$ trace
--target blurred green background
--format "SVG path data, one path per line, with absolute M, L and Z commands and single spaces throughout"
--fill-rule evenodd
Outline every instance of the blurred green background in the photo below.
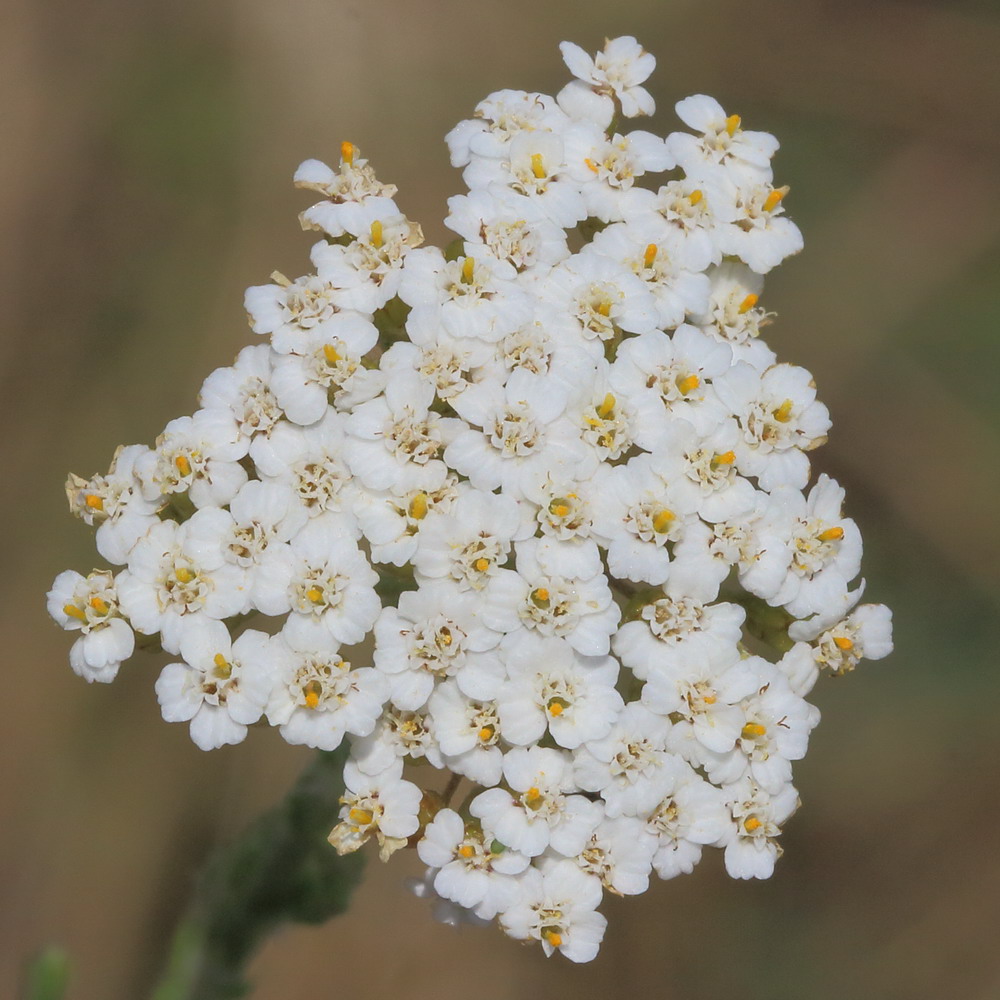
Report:
M 1000 996 L 996 927 L 1000 921 L 1000 765 L 997 753 L 1000 431 L 998 305 L 1000 254 L 1000 5 L 994 0 L 956 2 L 656 0 L 552 4 L 395 0 L 90 0 L 3 0 L 0 172 L 4 384 L 2 633 L 6 641 L 0 781 L 0 996 L 14 996 L 24 956 L 54 940 L 74 956 L 73 1000 L 127 1000 L 147 996 L 199 860 L 282 793 L 309 755 L 263 730 L 238 747 L 202 754 L 181 727 L 162 724 L 152 689 L 158 663 L 138 659 L 111 688 L 84 685 L 65 664 L 70 640 L 45 617 L 44 592 L 66 566 L 87 572 L 96 559 L 89 531 L 65 511 L 65 473 L 104 471 L 118 442 L 151 441 L 170 417 L 193 411 L 200 380 L 250 340 L 241 305 L 244 286 L 307 271 L 310 241 L 295 221 L 308 199 L 290 185 L 295 165 L 310 156 L 336 161 L 341 139 L 357 142 L 431 241 L 444 241 L 444 199 L 460 188 L 441 137 L 489 91 L 507 87 L 555 93 L 567 77 L 556 47 L 566 37 L 594 51 L 606 35 L 633 34 L 659 59 L 650 87 L 661 108 L 651 127 L 673 130 L 673 101 L 703 91 L 782 141 L 775 175 L 793 188 L 785 207 L 805 233 L 806 250 L 769 278 L 764 304 L 780 316 L 767 337 L 781 358 L 810 368 L 835 421 L 830 444 L 816 455 L 816 468 L 838 477 L 865 535 L 868 596 L 895 609 L 897 653 L 813 692 L 825 718 L 796 774 L 804 805 L 783 838 L 787 853 L 769 883 L 731 882 L 714 854 L 693 874 L 605 908 L 612 923 L 599 961 L 580 969 L 485 931 L 442 928 L 400 885 L 415 859 L 373 862 L 350 915 L 322 928 L 286 930 L 255 961 L 256 998 L 294 1000 L 332 996 L 535 1000 L 540 997 L 803 1000 L 989 1000 Z

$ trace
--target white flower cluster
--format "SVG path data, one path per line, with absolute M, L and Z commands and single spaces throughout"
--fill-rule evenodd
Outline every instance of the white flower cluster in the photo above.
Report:
M 353 145 L 344 142 L 338 168 L 307 160 L 295 183 L 323 196 L 300 219 L 323 237 L 311 250 L 315 273 L 247 290 L 251 328 L 266 339 L 205 380 L 197 413 L 170 422 L 154 445 L 120 448 L 108 475 L 68 482 L 71 509 L 95 528 L 98 552 L 119 570 L 60 574 L 48 598 L 52 617 L 79 633 L 70 664 L 88 681 L 111 681 L 141 635 L 173 656 L 155 684 L 164 719 L 185 722 L 202 749 L 239 742 L 263 718 L 291 743 L 331 750 L 350 740 L 342 814 L 330 840 L 343 853 L 375 838 L 384 858 L 409 843 L 430 869 L 423 891 L 576 962 L 595 958 L 606 922 L 596 909 L 604 893 L 641 894 L 651 878 L 690 872 L 706 846 L 720 847 L 733 878 L 768 878 L 780 851 L 778 835 L 799 801 L 790 779 L 819 715 L 804 699 L 822 670 L 838 675 L 891 651 L 889 610 L 859 603 L 861 539 L 837 483 L 821 474 L 811 487 L 808 452 L 822 444 L 831 422 L 807 370 L 777 360 L 763 340 L 762 275 L 802 246 L 769 165 L 778 143 L 702 95 L 676 105 L 687 130 L 661 138 L 644 131 L 618 132 L 616 121 L 654 111 L 644 83 L 655 59 L 626 36 L 592 58 L 568 42 L 561 47 L 574 79 L 557 97 L 509 90 L 492 94 L 446 138 L 469 191 L 450 199 L 447 225 L 460 236 L 448 253 L 428 246 Z M 452 773 L 445 795 L 417 787 L 412 760 Z

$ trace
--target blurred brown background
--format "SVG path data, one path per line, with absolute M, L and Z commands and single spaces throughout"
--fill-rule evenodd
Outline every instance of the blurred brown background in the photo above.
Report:
M 673 101 L 703 91 L 782 140 L 776 176 L 793 189 L 786 208 L 804 231 L 807 250 L 770 277 L 764 303 L 780 315 L 768 338 L 781 358 L 810 368 L 835 419 L 832 439 L 815 463 L 847 485 L 849 510 L 865 531 L 868 595 L 895 608 L 897 653 L 813 694 L 825 717 L 795 775 L 805 805 L 784 836 L 786 855 L 768 884 L 733 883 L 714 854 L 696 873 L 605 909 L 612 922 L 600 960 L 581 970 L 488 932 L 442 928 L 399 884 L 413 860 L 373 861 L 351 914 L 320 929 L 290 929 L 271 942 L 253 966 L 258 998 L 606 998 L 840 1000 L 1000 997 L 996 928 L 1000 917 L 997 619 L 1000 574 L 997 296 L 1000 289 L 1000 6 L 996 1 L 620 0 L 617 4 L 387 0 L 90 0 L 3 0 L 0 170 L 3 426 L 2 633 L 5 639 L 0 798 L 0 997 L 13 996 L 23 957 L 54 940 L 74 956 L 73 1000 L 130 1000 L 147 996 L 193 873 L 205 854 L 283 792 L 308 755 L 259 730 L 241 747 L 203 755 L 181 727 L 161 723 L 152 689 L 156 662 L 137 660 L 112 688 L 84 685 L 65 665 L 70 640 L 45 617 L 43 597 L 54 575 L 69 565 L 87 573 L 95 558 L 89 532 L 64 511 L 64 475 L 104 470 L 118 442 L 151 441 L 170 417 L 191 411 L 202 377 L 248 342 L 241 292 L 277 268 L 293 276 L 307 270 L 309 240 L 294 216 L 308 202 L 289 183 L 294 166 L 310 155 L 335 161 L 342 138 L 357 142 L 431 241 L 443 240 L 444 198 L 460 188 L 441 137 L 487 93 L 503 86 L 555 93 L 567 77 L 556 44 L 568 37 L 593 52 L 606 36 L 633 33 L 657 56 L 655 129 L 673 129 Z

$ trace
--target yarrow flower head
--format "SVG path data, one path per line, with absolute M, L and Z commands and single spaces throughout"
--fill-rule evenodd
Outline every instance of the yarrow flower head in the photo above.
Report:
M 382 858 L 412 846 L 429 869 L 420 887 L 451 923 L 461 914 L 581 963 L 596 957 L 607 921 L 597 910 L 605 893 L 628 896 L 694 868 L 706 848 L 717 848 L 734 879 L 770 877 L 784 827 L 799 803 L 791 774 L 820 715 L 805 699 L 822 672 L 840 676 L 892 651 L 890 611 L 861 601 L 861 536 L 835 480 L 812 472 L 810 453 L 824 442 L 831 422 L 809 371 L 777 360 L 760 335 L 775 315 L 762 306 L 763 275 L 803 245 L 771 171 L 778 142 L 702 94 L 678 102 L 683 129 L 664 138 L 639 130 L 620 132 L 621 121 L 654 112 L 646 83 L 656 60 L 627 36 L 592 56 L 568 41 L 560 47 L 573 79 L 556 97 L 508 90 L 489 95 L 446 139 L 469 190 L 450 199 L 447 223 L 458 236 L 447 252 L 427 246 L 355 144 L 343 142 L 336 166 L 306 160 L 294 183 L 322 198 L 301 213 L 302 227 L 321 236 L 310 253 L 315 272 L 250 288 L 244 300 L 257 341 L 203 383 L 197 412 L 169 422 L 154 444 L 118 448 L 107 474 L 68 480 L 70 510 L 96 531 L 96 548 L 111 568 L 59 574 L 47 599 L 51 617 L 76 636 L 69 663 L 86 681 L 111 682 L 139 644 L 171 654 L 154 687 L 165 720 L 185 723 L 202 750 L 243 741 L 252 725 L 271 725 L 288 743 L 349 751 L 342 808 L 329 848 L 347 854 L 374 840 Z

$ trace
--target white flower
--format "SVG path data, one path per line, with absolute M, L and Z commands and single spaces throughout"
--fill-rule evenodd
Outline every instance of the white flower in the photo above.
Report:
M 448 680 L 436 686 L 428 702 L 429 713 L 434 721 L 434 729 L 445 764 L 452 773 L 464 775 L 484 787 L 496 785 L 501 779 L 503 763 L 503 752 L 500 746 L 501 734 L 497 704 L 494 700 L 469 698 L 462 693 L 455 681 Z
M 514 540 L 529 535 L 533 527 L 526 521 L 527 511 L 512 498 L 471 489 L 462 490 L 448 513 L 430 512 L 418 535 L 418 546 L 412 562 L 418 579 L 447 577 L 456 581 L 461 589 L 482 590 L 501 570 L 508 558 Z
M 375 837 L 379 845 L 381 859 L 385 862 L 391 854 L 405 846 L 406 840 L 417 831 L 419 824 L 417 815 L 421 799 L 421 792 L 418 786 L 400 778 L 401 765 L 376 776 L 364 775 L 350 760 L 344 768 L 345 794 L 342 798 L 341 821 L 331 833 L 329 839 L 340 855 L 358 850 L 370 837 Z
M 550 308 L 541 315 L 546 326 L 554 329 L 559 339 L 579 339 L 606 342 L 621 336 L 621 331 L 638 334 L 652 331 L 657 324 L 656 301 L 636 274 L 622 263 L 596 254 L 578 254 L 555 266 L 539 287 L 539 295 Z
M 746 719 L 739 702 L 757 690 L 758 680 L 752 668 L 739 661 L 730 665 L 693 664 L 684 668 L 655 665 L 642 691 L 642 701 L 651 711 L 668 716 L 675 716 L 677 720 L 671 733 L 672 747 L 684 749 L 686 740 L 696 741 L 705 749 L 724 754 L 734 748 Z
M 143 445 L 119 446 L 115 452 L 108 475 L 95 475 L 89 481 L 71 473 L 65 486 L 71 512 L 89 525 L 96 526 L 96 546 L 101 556 L 113 565 L 125 565 L 132 546 L 158 521 L 156 514 L 160 501 L 146 501 L 142 494 L 139 481 L 133 473 L 135 461 L 150 450 Z
M 133 631 L 120 610 L 113 573 L 97 569 L 86 577 L 68 569 L 57 576 L 47 596 L 47 606 L 50 616 L 64 629 L 82 633 L 70 649 L 70 663 L 73 670 L 87 681 L 108 683 L 116 677 L 121 663 L 132 655 L 135 643 Z
M 765 274 L 787 257 L 802 250 L 803 238 L 797 226 L 783 215 L 782 201 L 789 191 L 788 187 L 774 188 L 767 182 L 746 188 L 735 188 L 732 193 L 734 220 L 719 231 L 718 246 L 723 255 L 737 257 L 759 274 Z
M 811 489 L 808 498 L 793 490 L 783 490 L 773 496 L 781 503 L 790 521 L 787 535 L 792 553 L 791 565 L 781 587 L 770 603 L 784 606 L 793 616 L 801 618 L 833 608 L 835 616 L 839 603 L 846 598 L 849 583 L 858 575 L 862 546 L 860 534 L 853 520 L 841 517 L 844 489 L 824 474 Z
M 686 324 L 679 327 L 671 337 L 656 331 L 626 341 L 619 349 L 609 377 L 612 388 L 617 394 L 629 399 L 635 413 L 635 439 L 640 446 L 652 452 L 669 435 L 675 418 L 684 418 L 702 435 L 710 433 L 731 413 L 714 390 L 714 380 L 731 370 L 732 352 L 727 345 L 717 343 L 692 326 Z
M 271 640 L 264 632 L 247 630 L 234 643 L 224 623 L 209 620 L 182 633 L 179 650 L 184 662 L 166 664 L 156 683 L 156 692 L 163 717 L 168 722 L 190 722 L 190 737 L 200 749 L 209 750 L 228 744 L 239 744 L 246 736 L 248 726 L 260 718 L 271 693 L 272 681 Z
M 223 530 L 222 544 L 225 560 L 247 572 L 246 586 L 251 606 L 267 614 L 279 614 L 285 611 L 283 597 L 274 593 L 274 577 L 283 573 L 286 560 L 284 543 L 296 536 L 308 520 L 308 515 L 287 490 L 275 483 L 256 480 L 247 483 L 232 500 L 228 514 L 229 522 Z
M 691 319 L 709 335 L 728 343 L 733 351 L 733 361 L 746 361 L 761 373 L 775 363 L 776 356 L 759 337 L 761 328 L 771 322 L 774 316 L 758 305 L 763 289 L 763 278 L 739 262 L 727 261 L 709 270 L 710 292 L 708 307 L 704 312 L 694 314 Z
M 341 161 L 336 171 L 320 161 L 313 159 L 306 160 L 295 170 L 294 181 L 296 187 L 319 192 L 337 203 L 363 202 L 370 197 L 393 197 L 397 187 L 378 182 L 368 161 L 361 156 L 358 147 L 349 142 L 342 142 L 341 147 Z
M 556 636 L 564 639 L 578 652 L 585 656 L 606 656 L 610 647 L 610 637 L 621 616 L 602 572 L 586 579 L 566 577 L 546 570 L 538 559 L 540 548 L 534 538 L 517 546 L 517 571 L 500 570 L 486 588 L 482 619 L 489 627 L 502 632 L 523 634 L 532 629 L 542 636 Z
M 604 738 L 588 741 L 575 756 L 575 778 L 582 790 L 601 793 L 609 817 L 642 815 L 654 808 L 675 784 L 679 767 L 686 766 L 666 748 L 671 722 L 664 716 L 655 714 L 639 703 L 633 702 L 621 709 L 611 731 Z
M 774 865 L 782 850 L 777 841 L 782 825 L 800 804 L 797 793 L 791 785 L 786 785 L 774 796 L 760 788 L 749 777 L 725 789 L 731 821 L 724 835 L 726 869 L 731 877 L 742 879 L 756 878 L 763 879 L 769 878 L 773 872 Z
M 769 492 L 784 484 L 802 490 L 808 482 L 810 466 L 805 452 L 816 448 L 825 442 L 830 420 L 827 408 L 816 400 L 816 389 L 810 373 L 804 369 L 785 364 L 775 365 L 761 375 L 747 363 L 738 363 L 714 383 L 719 397 L 736 417 L 741 428 L 741 439 L 736 447 L 737 467 L 742 475 L 757 478 L 761 488 Z
M 409 843 L 431 869 L 416 885 L 447 923 L 498 921 L 506 933 L 583 962 L 595 958 L 607 922 L 596 910 L 603 893 L 641 894 L 654 870 L 663 879 L 691 871 L 708 845 L 723 849 L 731 876 L 768 877 L 780 852 L 777 838 L 798 800 L 790 780 L 819 716 L 804 698 L 823 671 L 841 675 L 892 650 L 890 611 L 862 604 L 861 533 L 843 514 L 844 490 L 822 474 L 811 490 L 808 452 L 824 442 L 830 421 L 809 372 L 778 360 L 759 334 L 774 317 L 761 306 L 765 273 L 803 244 L 770 168 L 777 142 L 701 94 L 679 102 L 677 112 L 694 133 L 618 132 L 611 121 L 654 111 L 644 83 L 656 61 L 630 36 L 609 40 L 594 58 L 569 42 L 560 48 L 574 78 L 556 97 L 507 89 L 490 94 L 446 139 L 469 191 L 449 198 L 446 225 L 459 235 L 445 251 L 428 246 L 352 143 L 343 143 L 336 168 L 309 159 L 296 170 L 295 184 L 322 197 L 299 216 L 303 228 L 324 234 L 310 253 L 315 272 L 292 280 L 277 272 L 244 299 L 258 342 L 204 380 L 196 414 L 170 422 L 152 447 L 119 448 L 107 476 L 69 477 L 70 510 L 96 531 L 98 551 L 124 572 L 60 573 L 49 595 L 49 613 L 76 636 L 70 665 L 89 681 L 110 681 L 135 645 L 133 629 L 174 655 L 155 684 L 164 719 L 185 722 L 203 749 L 240 742 L 262 713 L 287 742 L 330 751 L 349 742 L 342 810 L 329 840 L 343 854 L 376 839 L 383 860 Z M 271 619 L 261 631 L 242 631 L 245 615 Z
M 742 627 L 746 614 L 739 605 L 726 603 L 707 605 L 691 598 L 686 590 L 671 582 L 664 589 L 664 595 L 641 607 L 640 620 L 627 622 L 616 633 L 613 644 L 615 652 L 638 678 L 647 679 L 656 672 L 697 666 L 720 667 L 732 662 L 742 635 Z
M 465 824 L 457 813 L 450 809 L 442 809 L 425 829 L 423 838 L 417 845 L 418 856 L 424 863 L 439 870 L 434 879 L 434 888 L 441 896 L 475 912 L 478 917 L 489 919 L 509 908 L 520 892 L 515 877 L 528 868 L 529 858 L 500 844 L 487 832 L 473 824 Z
M 346 440 L 343 416 L 329 409 L 318 423 L 304 429 L 282 420 L 269 437 L 257 437 L 251 446 L 250 455 L 262 480 L 280 485 L 312 518 L 328 513 L 337 513 L 351 520 L 359 490 L 343 457 Z
M 207 410 L 215 409 L 230 412 L 236 421 L 240 434 L 245 438 L 269 433 L 282 416 L 282 409 L 271 386 L 272 366 L 272 350 L 266 345 L 255 345 L 242 349 L 233 367 L 216 369 L 203 383 L 199 396 L 200 405 Z
M 707 304 L 710 286 L 707 278 L 702 272 L 710 262 L 711 252 L 708 246 L 689 241 L 659 216 L 651 214 L 625 223 L 615 223 L 598 233 L 582 253 L 601 255 L 628 269 L 640 279 L 653 298 L 657 328 L 672 329 L 684 322 L 686 315 L 703 311 Z
M 653 856 L 657 849 L 657 839 L 649 833 L 641 819 L 629 816 L 622 816 L 612 819 L 604 818 L 597 824 L 589 842 L 578 857 L 577 862 L 582 871 L 600 878 L 605 888 L 618 895 L 637 895 L 647 891 Z
M 463 695 L 480 699 L 493 697 L 504 678 L 504 663 L 493 651 L 502 636 L 484 625 L 478 614 L 480 602 L 471 591 L 461 591 L 451 581 L 435 580 L 422 585 L 419 590 L 400 593 L 398 608 L 385 608 L 375 626 L 376 649 L 374 656 L 375 666 L 389 678 L 392 704 L 401 709 L 417 709 L 427 701 L 438 679 L 454 676 Z
M 174 494 L 187 493 L 196 507 L 220 506 L 229 502 L 247 480 L 247 473 L 238 461 L 247 454 L 248 440 L 241 435 L 232 414 L 218 409 L 201 409 L 191 417 L 182 417 L 171 421 L 157 439 L 156 448 L 138 455 L 135 460 L 134 471 L 146 500 L 157 502 Z
M 330 397 L 339 409 L 347 409 L 377 394 L 383 386 L 379 373 L 366 370 L 362 365 L 362 358 L 375 344 L 378 338 L 377 329 L 365 318 L 356 312 L 342 312 L 304 334 L 293 352 L 277 357 L 271 381 L 273 393 L 290 421 L 302 425 L 314 424 L 326 414 Z
M 570 389 L 553 377 L 534 376 L 521 368 L 510 376 L 504 388 L 490 382 L 471 387 L 453 404 L 464 420 L 483 428 L 460 430 L 445 450 L 444 458 L 449 467 L 468 477 L 474 487 L 487 492 L 501 486 L 504 494 L 521 497 L 526 486 L 552 466 L 582 463 L 587 458 L 575 427 L 563 415 Z
M 409 252 L 423 242 L 420 227 L 406 219 L 389 199 L 372 198 L 360 205 L 317 205 L 302 215 L 304 224 L 314 224 L 336 238 L 346 233 L 355 237 L 345 244 L 321 242 L 314 246 L 311 256 L 320 279 L 332 286 L 328 299 L 339 307 L 370 314 L 386 305 L 399 291 L 404 263 Z
M 572 129 L 593 133 L 593 125 L 568 125 L 559 133 L 543 131 L 523 131 L 513 136 L 506 148 L 502 159 L 473 159 L 463 173 L 463 178 L 470 190 L 485 189 L 499 189 L 499 196 L 506 198 L 512 193 L 526 197 L 544 217 L 562 228 L 570 228 L 587 217 L 587 210 L 584 199 L 572 177 L 567 160 L 567 140 Z
M 511 743 L 526 746 L 535 744 L 548 731 L 559 746 L 574 749 L 592 740 L 598 740 L 607 735 L 623 705 L 621 697 L 615 689 L 619 670 L 617 662 L 611 657 L 581 657 L 564 641 L 554 638 L 545 639 L 529 635 L 506 651 L 505 659 L 508 679 L 496 697 L 504 737 Z
M 674 492 L 656 471 L 649 456 L 638 456 L 624 465 L 614 466 L 602 465 L 594 476 L 593 489 L 594 533 L 606 547 L 609 571 L 616 578 L 657 585 L 665 582 L 670 574 L 670 557 L 668 545 L 681 538 L 694 512 L 693 507 Z
M 351 759 L 364 774 L 377 776 L 404 759 L 425 760 L 436 768 L 443 768 L 444 764 L 437 745 L 432 719 L 425 713 L 386 707 L 372 732 L 365 736 L 351 738 Z
M 470 243 L 482 243 L 496 259 L 507 262 L 519 271 L 546 270 L 569 255 L 566 232 L 546 216 L 534 200 L 507 189 L 479 189 L 447 199 L 450 212 L 444 223 Z
M 336 642 L 320 635 L 301 638 L 286 630 L 273 640 L 269 653 L 271 659 L 274 684 L 266 709 L 268 723 L 280 727 L 281 736 L 290 744 L 301 744 L 325 750 L 337 749 L 346 733 L 364 737 L 373 731 L 387 695 L 387 686 L 382 675 L 371 667 L 355 668 L 341 656 Z
M 686 764 L 679 764 L 679 771 L 672 790 L 644 817 L 647 830 L 659 840 L 652 864 L 660 878 L 668 879 L 682 873 L 690 873 L 701 858 L 703 845 L 715 845 L 726 835 L 731 819 L 725 805 L 725 793 L 702 778 Z
M 749 657 L 743 664 L 756 672 L 758 689 L 740 702 L 745 720 L 734 748 L 726 753 L 709 752 L 696 742 L 687 749 L 675 741 L 673 745 L 688 758 L 704 767 L 709 779 L 716 784 L 733 784 L 748 774 L 765 791 L 776 794 L 791 780 L 791 761 L 802 759 L 806 753 L 809 733 L 819 721 L 819 712 L 791 691 L 783 675 L 776 667 L 759 657 Z M 691 738 L 682 728 L 680 739 Z
M 733 167 L 763 179 L 770 178 L 770 160 L 778 148 L 778 140 L 766 133 L 743 130 L 740 115 L 727 115 L 717 101 L 704 95 L 695 95 L 676 103 L 676 112 L 685 124 L 701 133 L 698 137 L 683 133 L 672 133 L 667 140 L 668 148 L 688 175 L 700 176 L 718 167 L 726 168 Z
M 491 94 L 476 106 L 474 118 L 459 123 L 445 138 L 451 154 L 452 166 L 465 167 L 475 158 L 503 158 L 512 137 L 523 131 L 560 131 L 566 127 L 568 119 L 550 96 L 514 90 L 503 90 Z
M 493 831 L 500 842 L 531 857 L 539 856 L 549 847 L 568 857 L 579 854 L 591 833 L 590 818 L 594 804 L 582 796 L 570 794 L 574 789 L 571 760 L 563 752 L 537 747 L 512 749 L 504 756 L 503 775 L 511 791 L 496 787 L 481 793 L 469 805 L 471 814 L 482 821 L 484 827 Z
M 274 284 L 250 287 L 246 292 L 244 303 L 253 331 L 258 334 L 270 334 L 272 348 L 279 354 L 289 353 L 301 347 L 305 333 L 331 318 L 338 310 L 333 301 L 335 289 L 315 275 L 306 275 L 293 281 L 276 271 L 272 276 L 275 280 Z
M 348 437 L 344 445 L 344 456 L 351 471 L 368 489 L 389 489 L 406 481 L 410 465 L 424 466 L 437 460 L 444 448 L 456 422 L 439 416 L 430 410 L 434 397 L 434 388 L 413 372 L 399 374 L 388 380 L 383 394 L 356 407 L 345 423 Z
M 225 534 L 231 522 L 229 513 L 211 506 L 198 511 L 183 525 L 170 520 L 158 523 L 134 546 L 129 555 L 128 569 L 118 575 L 117 586 L 121 607 L 136 630 L 147 635 L 160 633 L 163 649 L 173 653 L 179 653 L 181 633 L 195 620 L 206 618 L 220 620 L 245 612 L 250 607 L 246 570 L 227 561 L 224 546 Z
M 532 939 L 540 941 L 547 957 L 557 950 L 573 962 L 587 962 L 596 957 L 607 923 L 603 915 L 595 911 L 602 898 L 602 887 L 600 879 L 582 872 L 572 860 L 556 862 L 543 874 L 531 868 L 522 878 L 520 898 L 500 916 L 500 925 L 507 934 L 517 939 Z
M 426 310 L 439 321 L 445 331 L 456 338 L 471 337 L 493 343 L 513 331 L 530 317 L 530 300 L 514 279 L 517 273 L 511 263 L 495 258 L 484 245 L 470 242 L 465 245 L 465 255 L 453 261 L 446 261 L 440 250 L 429 248 L 413 252 L 407 257 L 399 290 L 400 298 L 417 311 Z
M 616 97 L 626 118 L 654 114 L 655 105 L 649 93 L 640 85 L 650 76 L 656 65 L 655 57 L 644 50 L 633 36 L 623 36 L 606 42 L 604 49 L 592 58 L 580 47 L 570 42 L 561 42 L 560 47 L 564 61 L 575 77 L 587 85 L 607 102 L 607 118 L 609 122 L 613 111 L 612 96 Z
M 284 631 L 295 642 L 328 643 L 331 637 L 337 643 L 353 644 L 361 641 L 374 624 L 381 610 L 381 602 L 374 588 L 378 577 L 357 545 L 341 517 L 329 514 L 312 520 L 283 549 L 283 562 L 275 564 L 269 581 L 268 603 L 273 615 L 292 611 Z
M 458 496 L 457 478 L 441 463 L 434 462 L 423 465 L 411 465 L 393 488 L 385 491 L 358 491 L 355 513 L 361 530 L 371 545 L 372 562 L 390 563 L 401 568 L 411 562 L 417 550 L 420 532 L 431 512 L 447 513 Z

